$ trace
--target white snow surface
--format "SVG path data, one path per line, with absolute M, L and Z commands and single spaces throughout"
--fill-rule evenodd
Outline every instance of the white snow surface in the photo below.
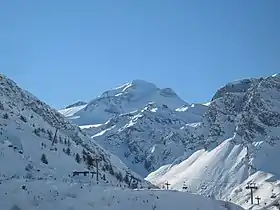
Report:
M 174 208 L 178 209 L 203 210 L 218 210 L 229 209 L 236 210 L 243 209 L 232 204 L 203 197 L 174 191 L 152 190 L 146 189 L 153 186 L 143 180 L 136 174 L 127 168 L 122 161 L 102 148 L 77 127 L 64 120 L 62 116 L 45 104 L 29 93 L 21 89 L 12 81 L 1 75 L 0 80 L 0 166 L 0 208 L 4 210 L 31 210 L 36 209 L 45 210 L 56 209 L 65 210 L 110 209 L 114 210 L 133 209 L 137 210 L 150 209 L 170 210 Z M 99 183 L 95 181 L 96 175 L 92 178 L 88 176 L 72 176 L 72 171 L 96 171 L 95 164 L 91 165 L 83 158 L 87 158 L 101 157 L 99 164 Z M 141 190 L 129 190 L 125 177 L 128 173 L 139 180 L 138 187 L 145 188 Z M 80 154 L 81 162 L 77 163 L 76 154 Z M 54 134 L 57 127 L 59 129 L 55 138 Z M 42 160 L 43 153 L 46 158 Z
M 60 113 L 66 117 L 71 119 L 71 117 L 72 117 L 79 111 L 85 108 L 87 105 L 78 105 L 80 106 L 76 106 L 72 107 L 59 110 Z
M 142 108 L 150 102 L 154 102 L 160 105 L 164 104 L 173 109 L 177 108 L 184 105 L 188 104 L 180 98 L 172 89 L 168 88 L 161 89 L 157 87 L 153 84 L 142 80 L 134 80 L 115 89 L 110 90 L 105 92 L 95 99 L 94 99 L 84 106 L 73 107 L 66 109 L 58 111 L 63 114 L 67 118 L 73 122 L 79 125 L 84 125 L 97 124 L 104 123 L 112 117 L 122 114 L 134 111 Z
M 184 148 L 186 143 L 184 140 L 186 133 L 184 127 L 190 127 L 201 122 L 203 114 L 208 110 L 207 106 L 200 104 L 189 104 L 178 97 L 170 88 L 160 89 L 155 85 L 141 80 L 135 80 L 117 88 L 105 92 L 95 99 L 90 102 L 85 106 L 76 106 L 71 105 L 69 109 L 59 110 L 66 118 L 77 124 L 94 140 L 117 156 L 134 171 L 144 177 L 149 173 L 157 169 L 162 165 L 171 163 L 184 154 L 185 150 Z
M 79 126 L 96 141 L 105 148 L 106 148 L 121 159 L 124 163 L 137 173 L 144 177 L 164 164 L 170 164 L 185 153 L 185 146 L 187 143 L 184 139 L 187 135 L 185 127 L 191 127 L 193 130 L 198 125 L 203 113 L 207 110 L 205 106 L 201 105 L 194 105 L 189 108 L 182 107 L 176 110 L 172 110 L 164 106 L 159 106 L 154 103 L 150 103 L 142 109 L 127 114 L 123 114 L 112 118 L 103 125 L 98 127 L 88 126 Z
M 102 185 L 96 186 L 89 184 L 80 183 L 75 181 L 71 182 L 53 181 L 41 181 L 37 180 L 28 182 L 20 179 L 18 180 L 3 182 L 1 191 L 0 192 L 0 201 L 1 209 L 6 210 L 18 209 L 15 206 L 23 210 L 33 210 L 37 209 L 44 210 L 56 209 L 63 210 L 80 210 L 78 209 L 87 210 L 97 209 L 100 210 L 108 210 L 106 209 L 117 210 L 132 209 L 136 210 L 151 209 L 168 210 L 172 209 L 183 210 L 187 208 L 189 210 L 229 210 L 242 210 L 242 208 L 234 205 L 234 204 L 214 200 L 200 196 L 173 191 L 155 190 L 132 190 L 123 188 L 103 186 Z M 26 186 L 26 190 L 21 189 L 22 185 Z
M 172 164 L 168 164 L 149 174 L 145 179 L 160 187 L 168 180 L 173 189 L 194 193 L 217 198 L 215 199 L 229 200 L 247 209 L 278 209 L 280 197 L 280 171 L 276 161 L 279 159 L 280 141 L 280 80 L 279 76 L 275 76 L 259 79 L 247 80 L 241 82 L 231 83 L 218 91 L 213 100 L 201 123 L 192 132 L 190 138 L 199 143 L 193 145 L 193 151 L 191 155 L 187 153 Z M 250 205 L 250 190 L 245 188 L 247 184 L 253 182 L 259 188 L 254 191 L 254 204 Z M 257 205 L 255 197 L 261 197 L 260 205 Z
M 130 108 L 115 109 L 115 101 L 110 99 L 124 95 L 120 91 L 121 89 L 125 92 L 131 88 L 131 83 L 127 84 L 116 90 L 107 92 L 102 95 L 102 99 L 93 100 L 96 107 L 101 107 L 104 100 L 109 101 L 107 106 L 111 106 L 114 114 L 105 116 L 103 125 L 83 127 L 84 131 L 94 140 L 117 156 L 134 171 L 161 188 L 166 181 L 170 182 L 172 189 L 193 193 L 233 202 L 247 209 L 278 209 L 280 195 L 279 182 L 280 172 L 277 166 L 277 160 L 279 159 L 280 135 L 280 78 L 278 74 L 269 77 L 256 79 L 245 79 L 227 84 L 216 92 L 211 102 L 202 105 L 198 104 L 178 104 L 169 107 L 168 102 L 163 103 L 156 101 L 148 103 L 149 100 L 142 100 L 143 95 L 136 91 L 132 95 L 139 100 L 136 102 L 142 106 L 131 108 L 135 105 L 135 101 L 128 101 L 122 98 L 119 103 Z M 258 188 L 254 193 L 254 205 L 250 204 L 250 191 L 244 187 L 250 182 L 254 182 Z M 156 86 L 149 84 L 144 90 L 147 96 L 150 91 L 154 92 Z M 100 111 L 92 115 L 87 115 L 89 121 L 95 117 L 104 116 L 104 112 Z M 260 205 L 256 203 L 255 196 L 261 196 Z M 77 125 L 92 125 L 96 123 L 80 124 L 76 121 Z M 173 104 L 173 97 L 168 99 Z

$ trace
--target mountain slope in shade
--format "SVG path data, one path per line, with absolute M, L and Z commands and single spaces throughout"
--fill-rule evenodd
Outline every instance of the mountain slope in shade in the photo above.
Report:
M 176 160 L 180 156 L 184 155 L 186 146 L 189 142 L 184 140 L 188 135 L 185 128 L 187 126 L 194 128 L 198 124 L 197 120 L 201 120 L 201 116 L 197 115 L 192 112 L 173 110 L 169 109 L 166 105 L 159 106 L 154 103 L 150 103 L 142 109 L 112 118 L 104 124 L 100 125 L 82 126 L 80 127 L 94 140 L 117 156 L 121 158 L 121 160 L 133 170 L 144 177 L 164 164 L 169 164 Z M 208 108 L 198 104 L 196 110 L 199 113 L 204 111 Z M 202 111 L 198 111 L 198 109 L 202 109 Z M 192 109 L 195 109 L 194 105 Z
M 104 123 L 112 117 L 116 116 L 143 108 L 146 105 L 151 102 L 154 102 L 160 105 L 166 105 L 173 109 L 180 107 L 188 104 L 180 98 L 173 90 L 169 88 L 161 89 L 157 87 L 153 84 L 142 80 L 135 80 L 117 88 L 105 92 L 95 99 L 89 102 L 85 107 L 79 106 L 69 107 L 65 109 L 59 111 L 63 114 L 70 120 L 74 123 L 80 125 L 84 125 L 97 124 Z M 66 113 L 72 113 L 70 114 L 64 114 Z
M 196 128 L 196 130 L 192 130 L 187 138 L 195 142 L 192 146 L 192 153 L 187 153 L 172 164 L 165 165 L 156 171 L 150 174 L 146 179 L 161 187 L 166 180 L 170 182 L 173 189 L 206 195 L 219 199 L 230 200 L 235 203 L 242 205 L 245 209 L 249 208 L 258 209 L 278 209 L 280 190 L 279 186 L 280 171 L 277 162 L 279 158 L 280 140 L 279 142 L 280 130 L 280 77 L 276 75 L 271 77 L 256 79 L 242 80 L 229 84 L 217 91 L 201 123 Z M 245 188 L 248 182 L 254 182 L 258 187 L 254 195 L 261 197 L 261 202 L 259 207 L 255 200 L 253 205 L 250 204 L 250 191 Z

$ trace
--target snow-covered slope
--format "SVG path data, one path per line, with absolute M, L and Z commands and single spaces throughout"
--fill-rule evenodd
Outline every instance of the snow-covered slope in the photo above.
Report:
M 107 101 L 109 107 L 112 103 L 115 111 L 115 95 L 119 100 L 122 108 L 103 118 L 108 120 L 104 123 L 80 124 L 82 129 L 101 145 L 122 159 L 124 163 L 140 175 L 144 176 L 152 172 L 146 179 L 161 187 L 165 181 L 169 181 L 174 189 L 185 191 L 184 187 L 191 192 L 226 200 L 230 200 L 247 208 L 257 208 L 272 209 L 277 207 L 280 193 L 279 184 L 280 171 L 274 161 L 279 159 L 280 135 L 280 76 L 278 74 L 267 78 L 251 79 L 246 79 L 229 83 L 217 91 L 211 102 L 203 105 L 199 104 L 192 105 L 176 103 L 173 102 L 173 97 L 169 98 L 175 106 L 169 105 L 167 101 L 155 100 L 151 103 L 142 99 L 143 95 L 137 96 L 139 92 L 133 92 L 139 107 L 134 106 L 136 101 L 118 98 L 121 90 L 126 91 L 127 84 L 115 90 L 109 91 L 94 101 L 93 115 L 85 117 L 76 114 L 84 111 L 85 107 L 72 116 L 86 122 L 81 119 L 92 119 L 95 114 L 99 113 L 103 116 L 104 112 L 95 107 L 103 107 L 103 102 Z M 255 182 L 258 187 L 254 194 L 261 197 L 260 206 L 256 206 L 256 200 L 253 206 L 248 202 L 250 193 L 245 187 L 248 182 Z M 146 96 L 154 88 L 148 85 Z
M 143 108 L 146 105 L 151 102 L 155 102 L 160 105 L 164 104 L 173 109 L 180 107 L 187 104 L 186 102 L 179 98 L 175 92 L 169 88 L 160 89 L 153 84 L 147 82 L 142 80 L 135 80 L 131 82 L 114 89 L 105 92 L 95 99 L 89 102 L 87 105 L 83 106 L 85 104 L 78 104 L 78 106 L 71 106 L 65 109 L 59 111 L 63 114 L 69 119 L 76 124 L 80 125 L 84 125 L 97 124 L 104 123 L 112 117 L 116 116 L 136 110 Z
M 38 209 L 42 210 L 57 209 L 65 210 L 110 209 L 114 210 L 133 209 L 137 210 L 148 209 L 168 210 L 174 208 L 178 209 L 203 210 L 240 210 L 242 209 L 232 204 L 206 198 L 199 196 L 170 191 L 148 190 L 151 185 L 143 180 L 136 174 L 132 172 L 115 156 L 104 150 L 77 127 L 68 122 L 58 113 L 29 93 L 21 89 L 12 81 L 1 75 L 0 80 L 0 184 L 0 208 L 4 210 L 27 210 Z M 97 168 L 93 158 L 100 158 L 99 165 L 99 184 L 95 181 L 96 175 L 90 176 L 78 175 L 73 177 L 73 171 L 88 171 L 95 172 Z M 147 189 L 139 190 L 128 189 L 130 175 L 139 180 L 138 187 Z
M 280 157 L 280 77 L 276 75 L 272 77 L 239 81 L 229 84 L 217 91 L 201 123 L 196 128 L 189 133 L 188 140 L 194 142 L 191 145 L 192 153 L 187 153 L 172 164 L 163 165 L 160 169 L 150 174 L 146 179 L 159 186 L 168 180 L 171 184 L 171 188 L 206 195 L 220 199 L 228 200 L 241 205 L 246 208 L 261 209 L 278 209 L 280 190 L 280 171 L 277 165 L 277 161 Z M 250 190 L 245 188 L 248 182 L 254 182 L 258 188 L 254 193 L 254 205 L 250 205 Z M 261 197 L 260 206 L 257 205 L 256 196 Z
M 45 181 L 38 181 L 26 182 L 23 180 L 19 180 L 19 181 L 11 183 L 4 182 L 1 187 L 0 196 L 0 200 L 1 210 L 33 210 L 37 209 L 44 210 L 56 209 L 63 210 L 90 210 L 94 209 L 101 210 L 132 210 L 130 209 L 139 210 L 147 209 L 156 210 L 168 210 L 172 209 L 181 210 L 237 210 L 242 210 L 242 208 L 230 203 L 214 200 L 200 196 L 172 191 L 146 190 L 134 190 L 101 186 L 93 186 L 85 184 L 75 183 L 68 183 L 53 181 L 43 182 Z M 22 189 L 22 186 L 26 186 L 26 190 Z
M 199 117 L 193 112 L 184 111 L 183 108 L 179 110 L 173 110 L 164 105 L 159 106 L 154 103 L 150 103 L 143 108 L 143 109 L 114 117 L 109 120 L 103 125 L 87 126 L 80 127 L 91 136 L 93 139 L 123 160 L 125 164 L 137 173 L 144 177 L 164 164 L 170 164 L 185 153 L 185 149 L 188 142 L 184 140 L 187 136 L 188 132 L 185 128 L 187 126 L 194 128 L 200 123 L 194 123 L 193 119 L 198 120 Z M 203 106 L 199 105 L 196 110 L 205 108 Z
M 122 161 L 117 157 L 109 153 L 93 141 L 78 127 L 66 121 L 63 116 L 27 92 L 21 89 L 12 81 L 1 75 L 0 80 L 0 166 L 0 181 L 26 177 L 27 180 L 32 179 L 45 179 L 47 180 L 62 179 L 70 180 L 72 176 L 73 171 L 83 171 L 88 170 L 96 172 L 96 166 L 94 158 L 100 159 L 99 164 L 99 177 L 101 182 L 116 183 L 122 184 L 127 186 L 129 182 L 126 178 L 130 174 L 139 179 L 139 185 L 148 186 L 148 184 L 124 165 Z
M 64 109 L 59 110 L 60 113 L 66 117 L 66 118 L 71 119 L 76 118 L 74 117 L 73 117 L 76 113 L 83 109 L 88 105 L 86 104 L 78 105 L 76 104 L 72 106 L 69 106 Z
M 184 120 L 188 123 L 197 123 L 202 121 L 203 116 L 206 112 L 208 110 L 208 106 L 203 104 L 192 104 L 190 105 L 186 105 L 175 109 L 177 117 Z
M 153 84 L 140 80 L 135 80 L 120 87 L 105 92 L 99 97 L 86 105 L 78 103 L 60 111 L 66 118 L 77 124 L 98 143 L 111 152 L 121 158 L 122 161 L 132 169 L 144 177 L 164 164 L 169 164 L 184 154 L 187 142 L 184 140 L 186 136 L 186 129 L 182 129 L 187 126 L 194 129 L 202 120 L 203 114 L 208 110 L 208 106 L 200 104 L 194 104 L 190 105 L 178 97 L 170 88 L 160 89 Z

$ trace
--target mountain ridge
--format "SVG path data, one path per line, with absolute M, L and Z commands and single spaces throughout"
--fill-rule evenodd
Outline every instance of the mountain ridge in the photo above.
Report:
M 1 99 L 0 110 L 2 115 L 1 132 L 2 138 L 1 142 L 6 146 L 13 147 L 25 156 L 24 148 L 30 153 L 29 156 L 35 155 L 35 151 L 31 150 L 30 146 L 22 136 L 31 136 L 35 139 L 40 139 L 36 145 L 43 150 L 53 155 L 60 155 L 61 151 L 57 151 L 58 147 L 63 150 L 63 147 L 79 151 L 81 157 L 83 156 L 82 152 L 89 156 L 97 153 L 102 159 L 100 167 L 111 168 L 117 171 L 124 169 L 129 173 L 131 173 L 120 160 L 109 153 L 99 145 L 92 141 L 90 139 L 79 127 L 68 122 L 62 115 L 28 92 L 19 88 L 16 83 L 2 75 L 1 76 L 0 84 L 1 90 Z M 87 167 L 87 163 L 81 161 L 85 168 Z M 45 148 L 49 148 L 49 151 L 55 151 L 52 153 L 48 152 Z M 5 146 L 2 148 L 6 153 Z M 114 166 L 112 163 L 119 164 Z M 67 173 L 72 173 L 72 171 L 68 171 Z M 14 122 L 10 121 L 15 118 Z M 75 162 L 74 157 L 72 162 Z M 64 141 L 68 142 L 66 145 Z
M 182 100 L 173 90 L 169 88 L 165 88 L 161 89 L 155 85 L 151 83 L 147 82 L 143 80 L 132 80 L 134 81 L 125 84 L 114 89 L 109 90 L 104 92 L 98 97 L 90 101 L 84 106 L 75 106 L 69 109 L 63 109 L 58 111 L 65 115 L 67 119 L 78 125 L 84 125 L 97 124 L 104 123 L 112 117 L 116 116 L 120 114 L 128 113 L 143 107 L 149 103 L 155 101 L 161 105 L 166 105 L 172 108 L 177 108 L 184 105 L 188 105 L 188 103 Z M 66 113 L 72 113 L 67 115 Z
M 95 208 L 117 210 L 131 208 L 138 210 L 145 208 L 168 210 L 176 205 L 176 209 L 183 210 L 187 205 L 190 210 L 202 209 L 217 210 L 225 210 L 229 208 L 233 210 L 241 210 L 242 208 L 228 202 L 218 201 L 209 198 L 172 191 L 155 190 L 153 185 L 145 181 L 138 175 L 126 167 L 121 160 L 104 149 L 92 140 L 80 129 L 66 120 L 62 115 L 34 96 L 16 85 L 12 80 L 0 75 L 0 178 L 0 205 L 2 210 L 34 210 L 38 209 L 45 210 L 53 209 L 70 210 L 78 209 L 89 210 Z M 130 181 L 130 177 L 137 179 L 136 183 Z M 93 160 L 99 156 L 98 164 Z M 132 190 L 127 188 L 138 188 L 138 190 Z M 93 175 L 86 175 L 89 171 Z M 97 172 L 99 176 L 97 181 Z M 77 175 L 80 171 L 81 175 Z
M 245 190 L 248 182 L 255 182 L 259 188 L 255 193 L 262 198 L 261 208 L 270 209 L 266 205 L 271 204 L 271 210 L 273 205 L 279 203 L 279 197 L 274 195 L 279 195 L 280 190 L 279 185 L 280 172 L 274 162 L 278 158 L 280 129 L 279 124 L 280 100 L 280 76 L 269 76 L 264 78 L 244 80 L 228 84 L 217 91 L 204 117 L 202 122 L 197 128 L 196 132 L 192 133 L 188 138 L 200 142 L 192 154 L 184 157 L 178 162 L 174 164 L 163 166 L 158 170 L 149 175 L 146 179 L 159 186 L 167 180 L 173 183 L 174 189 L 183 190 L 184 185 L 190 191 L 205 195 L 212 195 L 219 199 L 228 199 L 246 208 L 250 208 L 249 199 L 249 192 Z M 202 144 L 205 148 L 199 148 Z
M 272 194 L 280 192 L 278 182 L 279 172 L 274 164 L 267 164 L 273 162 L 273 158 L 277 158 L 278 141 L 280 133 L 279 127 L 280 111 L 280 79 L 279 74 L 272 76 L 240 80 L 229 83 L 218 89 L 209 103 L 192 105 L 187 104 L 174 108 L 156 102 L 148 103 L 137 110 L 125 113 L 117 113 L 104 123 L 98 124 L 84 125 L 80 127 L 95 140 L 118 156 L 131 168 L 142 176 L 148 175 L 147 180 L 160 187 L 168 180 L 173 183 L 174 189 L 181 191 L 185 182 L 192 188 L 192 192 L 225 200 L 230 199 L 235 203 L 247 208 L 252 207 L 248 202 L 250 193 L 243 190 L 248 182 L 255 180 L 260 187 L 257 194 L 263 198 L 262 208 L 271 208 L 279 202 L 278 197 L 271 199 Z M 198 107 L 198 111 L 191 111 L 191 114 L 198 113 L 198 117 L 194 120 L 189 121 L 189 115 L 181 116 L 177 113 L 188 111 Z M 263 189 L 268 186 L 273 192 L 268 192 Z M 208 183 L 209 187 L 204 189 L 203 184 Z M 208 176 L 203 175 L 203 170 Z M 178 168 L 184 169 L 178 172 Z M 174 172 L 177 176 L 173 177 Z M 230 172 L 231 176 L 226 174 Z
M 203 115 L 209 107 L 202 104 L 189 104 L 178 97 L 171 88 L 165 88 L 161 89 L 151 83 L 141 80 L 134 80 L 114 89 L 106 91 L 99 97 L 92 100 L 87 105 L 77 106 L 70 109 L 59 110 L 63 114 L 67 117 L 66 118 L 77 124 L 97 142 L 118 156 L 131 168 L 139 173 L 144 177 L 164 163 L 169 163 L 175 161 L 175 159 L 184 154 L 184 149 L 180 149 L 187 143 L 178 139 L 186 137 L 185 132 L 181 129 L 188 124 L 192 126 L 201 121 Z M 105 123 L 91 123 L 92 117 L 101 116 Z M 143 146 L 140 146 L 133 140 L 134 134 L 138 136 Z M 113 137 L 119 139 L 122 144 L 116 144 L 111 140 Z M 165 138 L 167 143 L 162 144 L 160 138 Z M 138 153 L 132 150 L 140 149 L 141 153 L 140 158 Z M 172 147 L 170 138 L 177 142 Z M 166 146 L 163 153 L 159 151 Z M 128 156 L 131 161 L 126 161 Z M 176 152 L 171 152 L 176 148 Z M 127 102 L 127 97 L 130 98 Z M 118 145 L 118 150 L 115 146 Z M 121 104 L 120 108 L 117 106 Z

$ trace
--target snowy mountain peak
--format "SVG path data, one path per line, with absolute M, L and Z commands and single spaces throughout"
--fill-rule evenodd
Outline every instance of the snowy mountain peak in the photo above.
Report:
M 227 84 L 223 87 L 218 90 L 214 96 L 212 100 L 212 101 L 216 99 L 224 96 L 229 93 L 241 94 L 246 92 L 256 80 L 257 79 L 241 79 L 243 80 L 238 80 Z
M 161 89 L 152 83 L 137 79 L 111 90 L 106 91 L 96 98 L 90 101 L 88 104 L 75 107 L 71 106 L 66 109 L 59 111 L 66 117 L 73 122 L 79 125 L 87 125 L 104 123 L 111 118 L 121 114 L 132 112 L 136 110 L 143 109 L 146 105 L 150 103 L 155 103 L 158 107 L 163 105 L 171 109 L 175 109 L 184 105 L 188 105 L 188 103 L 181 99 L 171 88 L 167 88 Z
M 231 94 L 235 93 L 236 94 L 240 94 L 244 93 L 253 85 L 258 82 L 264 80 L 268 80 L 271 78 L 279 78 L 280 76 L 280 74 L 278 73 L 274 74 L 274 75 L 266 77 L 262 77 L 258 79 L 254 78 L 248 79 L 247 78 L 234 81 L 227 84 L 218 90 L 212 99 L 212 101 L 227 94 L 231 93 Z
M 140 87 L 156 87 L 156 85 L 152 83 L 148 82 L 144 80 L 138 79 L 136 79 L 132 81 L 131 82 L 130 84 L 133 86 Z
M 156 91 L 157 87 L 153 84 L 145 81 L 143 80 L 137 79 L 113 89 L 107 91 L 101 94 L 100 98 L 107 97 L 120 96 L 124 94 L 132 93 L 137 94 L 142 94 L 144 93 Z
M 88 120 L 88 126 L 81 126 L 82 129 L 96 141 L 121 159 L 133 170 L 143 176 L 149 175 L 145 178 L 161 188 L 166 181 L 170 182 L 173 189 L 200 194 L 218 199 L 230 200 L 235 203 L 241 205 L 247 209 L 276 209 L 280 202 L 280 171 L 274 161 L 279 159 L 280 139 L 280 78 L 279 74 L 268 77 L 238 80 L 227 84 L 218 90 L 211 101 L 206 104 L 188 104 L 175 95 L 171 89 L 161 89 L 147 85 L 143 86 L 137 83 L 129 83 L 116 90 L 109 92 L 106 97 L 95 99 L 92 104 L 73 116 L 74 121 L 80 125 Z M 250 182 L 255 182 L 258 188 L 254 193 L 262 198 L 260 205 L 250 204 L 250 193 L 245 186 Z M 107 120 L 97 125 L 91 120 L 99 117 L 100 113 Z
M 280 73 L 275 73 L 277 74 L 273 74 L 272 77 L 279 77 L 280 75 Z
M 167 210 L 172 209 L 176 204 L 176 209 L 183 210 L 187 205 L 189 210 L 224 210 L 228 209 L 241 210 L 242 208 L 227 202 L 217 201 L 201 196 L 166 190 L 149 190 L 154 187 L 125 166 L 121 160 L 105 150 L 76 126 L 68 122 L 56 111 L 26 91 L 22 90 L 12 81 L 0 75 L 0 198 L 0 205 L 2 210 L 33 210 L 38 209 L 43 210 L 58 209 L 62 210 L 79 209 L 87 210 L 94 209 L 105 210 L 133 209 L 137 210 L 148 209 L 156 209 Z M 85 106 L 79 103 L 67 109 L 70 113 L 70 109 Z M 132 190 L 127 188 L 138 188 L 138 190 Z

